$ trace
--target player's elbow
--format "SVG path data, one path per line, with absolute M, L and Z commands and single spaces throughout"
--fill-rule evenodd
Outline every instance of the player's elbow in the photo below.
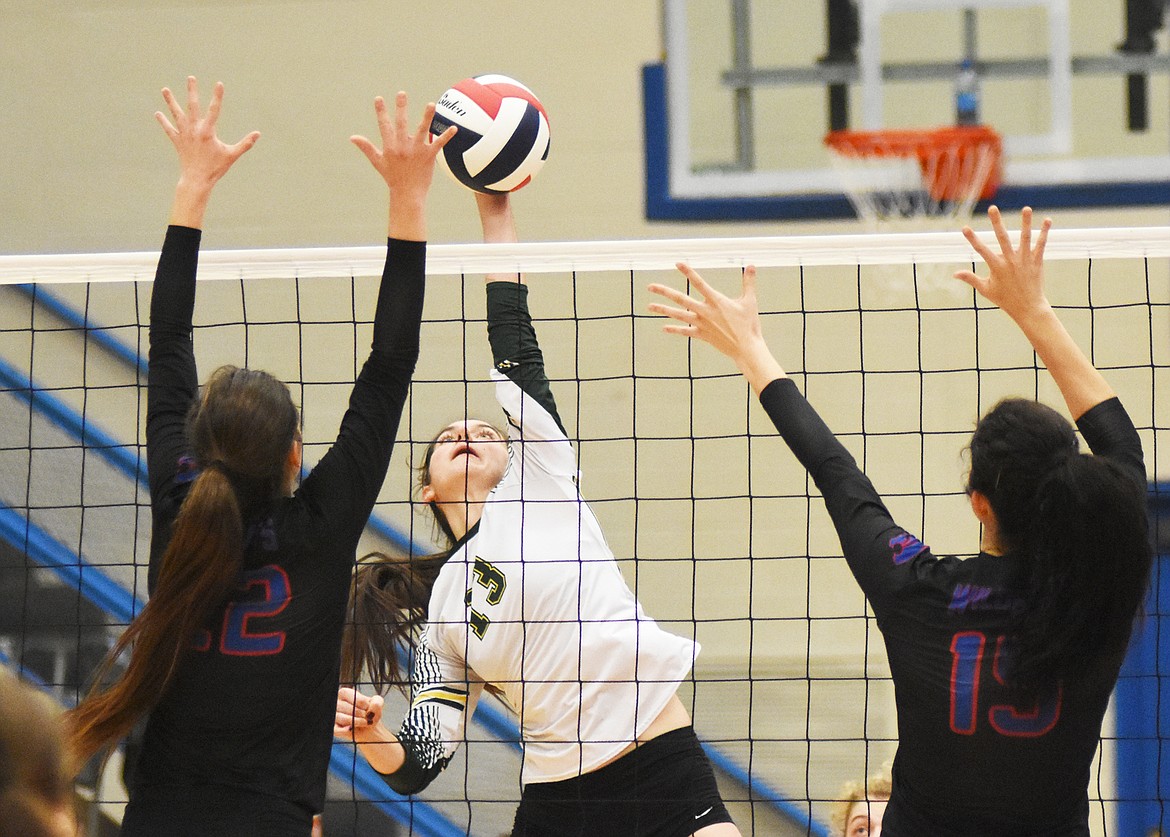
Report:
M 429 785 L 442 769 L 440 765 L 429 768 L 424 767 L 407 747 L 407 756 L 401 768 L 390 774 L 382 774 L 383 779 L 389 787 L 397 793 L 404 796 L 420 793 Z
M 400 795 L 405 796 L 416 794 L 424 790 L 430 783 L 430 779 L 402 775 L 407 771 L 401 770 L 393 774 L 384 775 L 383 779 L 390 788 Z

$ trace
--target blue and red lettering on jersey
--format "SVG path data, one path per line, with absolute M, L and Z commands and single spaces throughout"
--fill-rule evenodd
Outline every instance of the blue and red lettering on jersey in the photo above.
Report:
M 980 609 L 991 597 L 993 591 L 991 587 L 962 583 L 956 585 L 952 594 L 952 599 L 948 607 L 951 611 L 963 612 L 969 609 Z
M 195 651 L 204 652 L 209 651 L 211 647 L 211 632 L 205 628 L 201 628 L 196 632 L 191 644 L 191 649 Z
M 260 631 L 254 621 L 272 617 L 284 610 L 291 597 L 291 586 L 284 569 L 276 565 L 267 565 L 259 569 L 244 571 L 242 586 L 248 591 L 257 590 L 261 595 L 247 600 L 230 602 L 225 610 L 220 641 L 220 653 L 239 656 L 257 656 L 277 654 L 283 651 L 286 635 L 283 631 Z
M 981 672 L 985 657 L 986 635 L 977 631 L 960 631 L 953 636 L 951 645 L 952 665 L 950 684 L 950 729 L 960 735 L 974 735 L 979 721 L 979 706 L 981 691 Z M 1029 708 L 1021 708 L 1009 703 L 992 705 L 988 710 L 987 717 L 992 729 L 1000 735 L 1011 737 L 1040 737 L 1051 731 L 1059 721 L 1064 687 L 1058 683 L 1055 693 L 1045 699 L 1035 701 Z M 1007 687 L 1008 683 L 1004 675 L 1004 665 L 1010 649 L 1004 636 L 998 636 L 992 661 L 992 674 L 1000 687 Z
M 973 735 L 977 724 L 979 686 L 985 643 L 984 634 L 974 631 L 955 633 L 951 643 L 952 665 L 950 681 L 950 727 L 953 732 L 963 735 Z
M 1059 720 L 1063 696 L 1063 685 L 1058 683 L 1055 694 L 1041 700 L 1037 700 L 1029 709 L 1023 710 L 1013 705 L 994 705 L 989 710 L 989 719 L 993 728 L 1002 735 L 1013 737 L 1040 737 L 1051 731 Z M 993 673 L 996 680 L 1002 685 L 1006 686 L 1007 682 L 1002 669 L 1004 659 L 1010 655 L 1004 653 L 1006 637 L 999 636 L 993 664 Z
M 176 464 L 176 470 L 174 482 L 179 485 L 193 482 L 202 472 L 196 460 L 191 455 L 184 455 L 179 458 Z
M 911 560 L 926 549 L 926 545 L 908 533 L 902 532 L 891 539 L 888 544 L 892 552 L 891 557 L 894 565 L 901 565 Z

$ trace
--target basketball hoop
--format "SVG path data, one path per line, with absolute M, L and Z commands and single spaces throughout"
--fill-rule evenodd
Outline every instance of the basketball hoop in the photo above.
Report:
M 923 130 L 833 131 L 824 138 L 849 196 L 860 218 L 879 224 L 904 219 L 941 219 L 946 222 L 969 219 L 978 200 L 993 197 L 1001 179 L 1002 140 L 998 133 L 986 126 L 957 126 Z

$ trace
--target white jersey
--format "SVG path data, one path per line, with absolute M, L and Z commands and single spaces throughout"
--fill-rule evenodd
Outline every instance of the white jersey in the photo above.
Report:
M 477 530 L 450 558 L 438 575 L 430 600 L 428 624 L 416 649 L 411 708 L 401 731 L 425 769 L 444 766 L 464 737 L 464 726 L 485 684 L 492 684 L 518 715 L 524 751 L 522 783 L 549 782 L 574 777 L 603 765 L 640 736 L 671 699 L 699 653 L 696 642 L 667 633 L 645 614 L 624 580 L 594 516 L 577 491 L 574 449 L 552 416 L 508 378 L 493 370 L 497 399 L 508 416 L 510 449 L 507 470 L 485 505 Z

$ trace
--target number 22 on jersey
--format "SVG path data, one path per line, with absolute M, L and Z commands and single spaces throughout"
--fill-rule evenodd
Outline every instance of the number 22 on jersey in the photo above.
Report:
M 980 701 L 986 656 L 987 637 L 982 632 L 964 631 L 954 634 L 950 649 L 952 662 L 950 684 L 950 729 L 961 735 L 974 735 L 980 718 Z M 987 717 L 992 728 L 1001 735 L 1012 737 L 1037 737 L 1045 735 L 1056 725 L 1060 714 L 1063 688 L 1059 685 L 1055 694 L 1043 700 L 1039 700 L 1028 710 L 1009 704 L 996 704 L 989 707 Z M 1002 687 L 1007 685 L 1003 674 L 1005 636 L 996 638 L 994 653 L 990 664 L 992 677 Z

